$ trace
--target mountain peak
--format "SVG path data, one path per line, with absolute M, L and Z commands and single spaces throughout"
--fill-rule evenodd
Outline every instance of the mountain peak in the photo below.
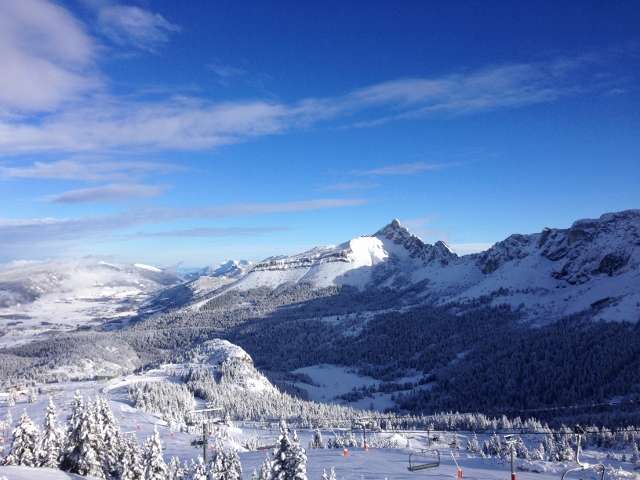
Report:
M 413 234 L 405 227 L 401 225 L 398 219 L 393 219 L 390 223 L 374 234 L 375 237 L 389 240 L 396 244 L 404 247 L 413 258 L 419 258 L 426 262 L 430 262 L 437 261 L 445 265 L 451 259 L 457 256 L 443 241 L 438 241 L 433 245 L 423 242 L 420 238 Z
M 387 238 L 394 237 L 400 235 L 403 237 L 409 237 L 413 236 L 408 230 L 407 228 L 403 226 L 397 218 L 394 218 L 391 222 L 379 230 L 373 235 L 378 237 L 382 236 Z

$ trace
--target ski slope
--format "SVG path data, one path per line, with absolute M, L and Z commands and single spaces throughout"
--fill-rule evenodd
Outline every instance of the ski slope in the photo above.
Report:
M 339 479 L 351 480 L 372 479 L 398 479 L 402 480 L 419 479 L 455 479 L 456 467 L 451 452 L 463 469 L 465 478 L 473 480 L 509 480 L 509 464 L 493 459 L 480 458 L 448 447 L 453 435 L 444 436 L 439 444 L 433 445 L 441 450 L 441 464 L 439 468 L 420 472 L 411 472 L 407 470 L 409 454 L 427 446 L 427 433 L 423 431 L 373 434 L 399 441 L 398 448 L 371 449 L 367 451 L 358 448 L 350 449 L 348 457 L 339 449 L 307 449 L 308 461 L 307 466 L 309 479 L 319 479 L 324 469 L 334 468 Z M 162 438 L 166 462 L 173 456 L 186 460 L 199 456 L 202 449 L 193 447 L 190 443 L 200 434 L 172 431 L 164 421 L 155 416 L 133 408 L 125 392 L 131 378 L 110 380 L 60 383 L 44 387 L 48 392 L 40 396 L 36 402 L 30 404 L 22 396 L 12 410 L 14 421 L 24 409 L 37 425 L 42 425 L 48 395 L 52 396 L 58 408 L 58 419 L 66 419 L 75 391 L 86 397 L 92 397 L 97 394 L 106 395 L 123 432 L 135 436 L 140 444 L 157 428 Z M 272 426 L 240 423 L 223 431 L 224 443 L 227 448 L 236 448 L 239 452 L 243 468 L 243 478 L 249 479 L 253 470 L 259 468 L 269 451 L 249 451 L 244 447 L 248 441 L 256 441 L 260 444 L 273 444 L 278 436 L 277 421 Z M 592 463 L 602 461 L 608 466 L 607 480 L 640 479 L 630 463 L 606 457 L 608 452 L 589 450 L 583 454 L 585 460 Z M 518 480 L 560 480 L 561 473 L 571 464 L 540 462 L 519 462 L 520 467 L 535 471 L 518 471 Z M 59 471 L 10 467 L 0 467 L 0 479 L 4 475 L 9 480 L 55 480 L 81 478 Z M 311 440 L 313 432 L 309 430 L 298 430 L 301 446 L 306 447 Z M 325 441 L 333 435 L 334 429 L 322 429 Z M 8 409 L 3 403 L 0 407 L 0 418 L 4 418 Z M 571 480 L 595 478 L 588 475 L 575 476 Z M 457 438 L 464 444 L 466 436 L 463 432 Z M 11 440 L 6 437 L 5 447 Z M 479 436 L 481 442 L 485 436 Z

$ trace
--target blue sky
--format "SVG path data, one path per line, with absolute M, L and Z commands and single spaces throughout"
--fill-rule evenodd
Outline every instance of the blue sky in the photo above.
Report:
M 536 232 L 546 226 L 565 227 L 576 219 L 640 206 L 640 94 L 637 87 L 640 74 L 640 8 L 636 2 L 539 2 L 527 6 L 513 2 L 202 2 L 81 0 L 60 2 L 28 0 L 0 3 L 0 54 L 5 64 L 0 72 L 0 261 L 87 255 L 101 255 L 162 265 L 205 265 L 231 258 L 260 259 L 273 254 L 293 253 L 317 244 L 332 244 L 375 231 L 396 217 L 429 243 L 442 238 L 460 253 L 476 251 L 510 234 Z

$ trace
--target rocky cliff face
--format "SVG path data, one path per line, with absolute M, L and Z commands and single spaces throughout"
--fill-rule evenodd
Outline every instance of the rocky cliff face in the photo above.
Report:
M 583 284 L 600 275 L 613 276 L 638 267 L 638 262 L 640 243 L 640 210 L 630 210 L 621 212 L 606 214 L 597 219 L 577 220 L 569 229 L 556 229 L 546 228 L 540 233 L 528 235 L 512 235 L 505 240 L 498 243 L 478 256 L 478 264 L 484 274 L 492 273 L 505 263 L 522 259 L 531 255 L 540 255 L 554 264 L 550 275 L 555 279 L 561 280 L 571 285 Z
M 438 241 L 433 245 L 425 243 L 418 237 L 412 234 L 404 227 L 400 223 L 396 218 L 392 222 L 373 235 L 376 237 L 388 240 L 405 249 L 408 256 L 412 258 L 421 260 L 425 263 L 430 263 L 437 262 L 444 265 L 448 264 L 452 260 L 458 258 L 443 241 Z

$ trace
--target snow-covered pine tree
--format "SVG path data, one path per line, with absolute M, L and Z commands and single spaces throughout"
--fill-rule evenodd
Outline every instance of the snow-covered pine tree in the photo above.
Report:
M 209 473 L 207 467 L 203 462 L 202 457 L 199 457 L 197 463 L 195 463 L 190 466 L 188 480 L 209 480 Z
M 473 433 L 473 435 L 467 439 L 467 450 L 471 453 L 472 453 L 476 454 L 480 452 L 480 448 L 478 438 L 476 433 Z
M 528 460 L 531 458 L 530 453 L 524 441 L 520 438 L 519 437 L 517 443 L 516 441 L 515 450 L 516 456 L 521 459 Z
M 82 397 L 76 395 L 72 408 L 66 446 L 61 466 L 63 470 L 86 476 L 92 476 L 101 479 L 105 478 L 100 457 L 101 441 L 99 429 L 96 423 L 95 406 L 91 403 L 83 404 Z
M 539 445 L 530 452 L 530 458 L 533 460 L 544 460 L 545 458 L 545 449 L 543 444 L 539 442 Z
M 543 441 L 543 445 L 545 453 L 545 460 L 553 462 L 558 460 L 558 448 L 556 442 L 552 434 L 546 434 Z
M 638 448 L 638 444 L 635 442 L 633 442 L 632 447 L 632 452 L 630 460 L 632 464 L 637 465 L 640 463 L 640 449 Z
M 306 467 L 307 458 L 304 449 L 300 447 L 299 443 L 295 443 L 290 440 L 288 434 L 288 429 L 284 423 L 281 426 L 281 432 L 278 447 L 274 452 L 269 478 L 271 480 L 307 480 Z
M 144 480 L 166 480 L 168 473 L 168 468 L 163 458 L 162 443 L 157 428 L 154 428 L 154 432 L 152 436 L 148 438 L 146 442 L 143 456 L 144 472 Z
M 123 438 L 119 459 L 120 469 L 120 480 L 144 480 L 144 471 L 142 461 L 142 455 L 139 446 L 134 436 Z
M 314 432 L 312 440 L 310 443 L 310 448 L 318 449 L 325 448 L 324 443 L 321 432 L 319 429 L 315 429 Z
M 571 461 L 574 459 L 575 455 L 574 451 L 568 440 L 568 438 L 565 434 L 557 444 L 557 459 L 560 461 Z
M 271 459 L 267 456 L 261 466 L 260 470 L 258 474 L 258 480 L 269 480 L 271 476 L 272 464 L 272 463 Z
M 78 391 L 76 391 L 72 402 L 71 411 L 69 416 L 67 420 L 67 426 L 69 431 L 77 429 L 81 421 L 84 409 L 84 400 Z
M 236 450 L 231 450 L 224 453 L 224 457 L 225 475 L 221 478 L 224 480 L 242 480 L 242 467 L 241 463 L 240 458 Z
M 6 415 L 5 414 L 4 424 L 5 428 L 10 430 L 13 424 L 13 418 L 12 414 L 11 409 L 8 409 Z
M 324 470 L 323 468 L 323 473 L 321 477 L 321 480 L 337 480 L 335 472 L 334 467 L 331 467 L 328 473 L 325 468 Z
M 49 397 L 48 405 L 46 411 L 42 433 L 39 444 L 39 466 L 49 468 L 58 468 L 60 464 L 64 440 L 63 432 L 59 426 L 57 420 L 56 408 L 51 397 Z
M 216 440 L 216 445 L 215 452 L 207 467 L 208 480 L 222 480 L 225 478 L 226 470 L 224 455 L 220 441 Z
M 184 480 L 185 476 L 185 473 L 183 465 L 179 458 L 175 456 L 173 456 L 170 461 L 168 465 L 169 473 L 168 480 Z
M 111 476 L 115 476 L 119 469 L 119 459 L 123 446 L 119 426 L 114 416 L 107 400 L 103 397 L 96 398 L 96 420 L 99 427 L 103 447 L 100 452 L 101 460 L 104 470 Z
M 11 449 L 9 454 L 3 462 L 7 465 L 17 465 L 31 467 L 36 467 L 38 464 L 38 429 L 26 413 L 25 411 L 21 416 L 18 424 L 13 431 L 13 435 Z

